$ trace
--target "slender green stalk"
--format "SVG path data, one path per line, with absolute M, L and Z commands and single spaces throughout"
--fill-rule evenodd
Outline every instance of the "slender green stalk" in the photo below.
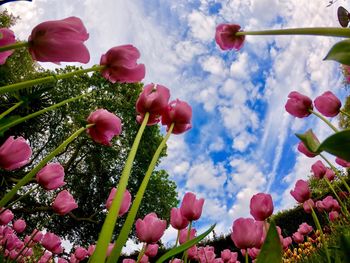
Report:
M 249 263 L 248 254 L 247 250 L 246 249 L 245 256 L 245 263 Z
M 251 35 L 311 35 L 326 36 L 341 37 L 350 38 L 350 30 L 349 28 L 327 27 L 316 27 L 312 28 L 300 28 L 278 29 L 273 30 L 251 31 L 240 31 L 235 34 L 236 36 Z
M 84 131 L 88 128 L 93 126 L 95 124 L 89 124 L 85 127 L 83 127 L 78 130 L 74 133 L 60 145 L 40 162 L 28 173 L 7 193 L 6 194 L 0 201 L 0 207 L 4 207 L 16 194 L 19 189 L 30 181 L 40 170 L 42 168 L 59 153 L 64 150 L 65 147 L 70 143 Z
M 349 215 L 348 211 L 347 211 L 346 207 L 339 197 L 331 183 L 329 182 L 328 178 L 324 177 L 326 178 L 324 178 L 327 184 L 335 196 L 337 200 L 341 206 L 344 216 L 345 215 L 350 218 Z
M 344 115 L 345 115 L 350 118 L 350 114 L 347 112 L 341 109 L 340 108 L 340 112 Z
M 130 151 L 120 178 L 119 183 L 117 188 L 118 190 L 103 224 L 97 243 L 95 251 L 89 261 L 96 263 L 100 263 L 105 261 L 106 254 L 108 246 L 113 234 L 114 229 L 117 219 L 119 211 L 126 188 L 132 167 L 133 162 L 141 139 L 144 130 L 148 121 L 149 117 L 149 113 L 146 113 L 143 121 L 141 125 L 134 141 L 132 147 Z
M 191 220 L 189 224 L 188 231 L 186 241 L 189 241 L 190 239 L 190 234 L 192 226 L 192 222 Z M 188 252 L 189 251 L 185 250 L 184 255 L 184 263 L 187 263 L 188 257 Z
M 134 223 L 136 216 L 149 181 L 161 153 L 165 145 L 173 130 L 174 124 L 172 124 L 169 129 L 166 135 L 161 142 L 153 156 L 150 164 L 148 168 L 138 191 L 136 195 L 124 224 L 116 241 L 116 244 L 110 256 L 107 261 L 107 263 L 118 262 L 119 257 L 122 249 L 128 238 L 130 232 Z M 119 185 L 118 188 L 119 190 Z
M 20 101 L 18 102 L 8 109 L 1 114 L 0 115 L 0 120 L 7 115 L 17 108 L 24 103 L 22 102 L 24 101 Z
M 310 109 L 309 110 L 310 112 L 315 115 L 327 124 L 334 132 L 338 132 L 338 129 L 334 126 L 322 115 L 321 114 Z
M 5 93 L 17 91 L 26 88 L 31 87 L 31 86 L 40 84 L 54 82 L 52 83 L 59 81 L 57 80 L 66 79 L 72 77 L 76 75 L 80 75 L 86 73 L 95 71 L 99 71 L 105 68 L 105 66 L 94 66 L 92 67 L 87 69 L 83 69 L 67 73 L 57 75 L 53 75 L 45 77 L 32 80 L 25 81 L 0 87 L 0 95 L 4 94 Z
M 136 263 L 139 263 L 143 256 L 146 250 L 147 245 L 145 242 L 138 256 L 137 261 Z
M 177 236 L 175 244 L 173 247 L 174 248 L 176 248 L 179 241 L 180 234 L 180 230 L 177 231 Z M 174 259 L 174 256 L 173 256 L 170 261 L 170 263 L 172 263 Z
M 0 52 L 16 49 L 24 47 L 28 47 L 29 45 L 29 43 L 27 42 L 16 42 L 16 43 L 8 45 L 2 46 L 0 48 Z

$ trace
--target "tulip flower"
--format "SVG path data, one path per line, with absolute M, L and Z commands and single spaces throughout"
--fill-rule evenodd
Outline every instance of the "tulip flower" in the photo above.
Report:
M 196 195 L 190 192 L 188 192 L 184 195 L 180 209 L 181 213 L 188 221 L 192 221 L 197 220 L 199 219 L 202 213 L 203 206 L 204 202 L 204 198 L 196 199 Z
M 148 256 L 144 254 L 141 258 L 139 262 L 142 263 L 149 263 L 149 257 Z
M 316 203 L 316 207 L 319 212 L 323 212 L 325 209 L 325 207 L 322 201 L 317 201 Z
M 158 219 L 157 215 L 154 213 L 150 213 L 145 216 L 143 220 L 142 219 L 138 219 L 135 224 L 136 230 L 136 234 L 138 238 L 141 242 L 145 242 L 148 244 L 152 243 L 156 243 L 162 236 L 163 235 L 167 225 L 165 220 Z
M 260 249 L 256 248 L 249 248 L 248 250 L 248 254 L 250 258 L 255 259 L 257 258 L 260 252 Z
M 0 28 L 0 46 L 4 46 L 8 45 L 13 44 L 16 42 L 14 32 L 7 28 Z M 14 51 L 15 50 L 9 50 L 0 53 L 0 65 L 6 64 L 5 63 L 7 59 Z
M 62 258 L 58 258 L 58 262 L 56 263 L 69 263 L 66 259 Z
M 303 235 L 304 235 L 304 236 L 309 234 L 313 229 L 312 226 L 311 226 L 304 222 L 305 223 L 300 224 L 298 229 L 297 232 L 298 232 Z
M 88 256 L 88 252 L 85 248 L 81 247 L 77 247 L 75 250 L 74 254 L 76 259 L 80 261 L 84 259 Z
M 309 116 L 312 113 L 309 111 L 313 109 L 312 100 L 308 97 L 296 91 L 292 91 L 294 92 L 289 93 L 288 98 L 289 98 L 285 106 L 286 111 L 295 117 L 301 118 Z
M 66 184 L 66 182 L 64 182 L 64 175 L 65 175 L 63 166 L 61 164 L 57 163 L 49 163 L 37 173 L 36 178 L 37 181 L 44 189 L 49 190 L 53 190 L 58 188 Z
M 216 256 L 214 250 L 214 248 L 210 246 L 205 246 L 207 247 L 202 247 L 198 248 L 198 253 L 197 251 L 199 262 L 212 262 L 214 261 Z
M 181 244 L 182 244 L 189 240 L 191 240 L 195 238 L 196 234 L 196 232 L 197 232 L 195 228 L 191 228 L 189 235 L 188 237 L 188 229 L 186 228 L 181 230 L 180 229 L 179 242 Z
M 197 257 L 198 255 L 198 250 L 196 246 L 194 246 L 190 247 L 187 251 L 188 259 L 193 260 L 199 258 Z
M 332 196 L 329 196 L 325 197 L 322 201 L 323 207 L 325 211 L 329 212 L 333 209 L 334 203 L 334 201 L 336 201 Z
M 330 181 L 334 180 L 335 176 L 335 173 L 332 169 L 328 168 L 327 169 L 325 175 L 326 178 Z
M 237 248 L 244 249 L 256 247 L 260 245 L 261 239 L 263 233 L 263 229 L 261 224 L 257 224 L 253 219 L 249 218 L 239 218 L 234 221 L 232 228 L 232 231 L 231 238 L 236 246 Z
M 13 224 L 13 228 L 17 233 L 21 233 L 25 230 L 26 226 L 26 222 L 22 219 L 20 219 L 16 220 Z
M 348 161 L 342 159 L 338 157 L 335 159 L 335 162 L 339 165 L 340 165 L 345 168 L 350 168 L 350 162 L 346 162 Z
M 234 35 L 242 28 L 239 25 L 235 24 L 219 24 L 216 28 L 215 40 L 216 42 L 222 50 L 228 50 L 233 49 L 237 50 L 241 49 L 244 43 L 245 37 L 246 36 L 238 36 Z
M 137 262 L 133 259 L 123 259 L 122 263 L 135 263 Z
M 10 222 L 11 222 L 14 217 L 14 215 L 11 210 L 7 209 L 3 212 L 2 210 L 4 209 L 0 209 L 1 214 L 0 215 L 0 225 L 6 225 Z
M 145 68 L 144 64 L 137 64 L 136 61 L 140 56 L 138 49 L 131 45 L 124 45 L 111 48 L 106 54 L 102 55 L 100 62 L 100 66 L 106 66 L 102 71 L 102 76 L 108 80 L 113 83 L 117 82 L 124 83 L 129 83 L 140 82 L 145 76 Z
M 131 195 L 129 191 L 127 189 L 124 193 L 124 194 L 121 206 L 119 210 L 119 216 L 121 216 L 125 214 L 128 210 L 130 206 L 131 202 Z M 117 192 L 117 189 L 113 187 L 106 202 L 106 206 L 109 211 L 115 196 Z
M 283 243 L 282 245 L 284 250 L 288 249 L 289 245 L 293 244 L 292 243 L 292 239 L 291 237 L 287 237 L 283 239 Z
M 339 113 L 341 106 L 341 101 L 330 91 L 328 91 L 317 97 L 314 101 L 315 106 L 317 110 L 325 116 L 328 117 L 333 117 L 339 114 Z
M 185 228 L 188 226 L 189 222 L 181 213 L 181 209 L 179 208 L 173 208 L 171 209 L 170 218 L 170 223 L 172 227 L 178 230 L 180 230 Z
M 96 246 L 97 245 L 91 245 L 89 246 L 87 252 L 88 250 L 88 255 L 91 256 L 92 256 L 93 252 L 94 253 Z
M 61 215 L 64 215 L 70 212 L 74 209 L 78 208 L 78 206 L 75 201 L 73 197 L 67 190 L 63 190 L 57 195 L 52 206 L 55 212 Z
M 120 118 L 108 111 L 104 109 L 98 109 L 90 114 L 87 120 L 89 124 L 93 124 L 95 125 L 87 129 L 87 132 L 95 142 L 99 143 L 104 145 L 111 146 L 110 142 L 114 136 L 119 136 L 122 130 Z
M 63 249 L 61 245 L 61 239 L 56 235 L 52 233 L 48 232 L 43 236 L 41 243 L 45 249 L 46 249 L 55 254 L 59 254 L 63 252 Z
M 292 236 L 292 237 L 294 241 L 294 242 L 299 243 L 303 243 L 304 241 L 304 237 L 301 233 L 297 232 L 295 232 Z
M 26 141 L 23 137 L 19 137 L 15 139 L 13 138 L 15 137 L 11 136 L 1 145 L 0 150 L 0 167 L 6 170 L 14 170 L 23 166 L 28 163 L 32 153 L 32 151 L 30 147 Z
M 293 197 L 300 203 L 304 203 L 306 200 L 310 199 L 311 195 L 311 194 L 308 183 L 306 181 L 302 180 L 298 180 L 295 185 L 295 186 L 294 190 L 291 190 L 290 192 Z
M 148 244 L 146 249 L 145 251 L 145 255 L 147 255 L 148 257 L 152 257 L 151 258 L 156 256 L 158 252 L 159 245 L 157 244 Z
M 339 218 L 339 213 L 336 211 L 331 211 L 329 214 L 329 220 L 333 222 L 334 221 Z
M 41 257 L 38 262 L 39 263 L 48 263 L 52 256 L 52 255 L 53 254 L 48 251 L 46 251 Z
M 89 51 L 83 43 L 83 42 L 87 40 L 89 36 L 81 20 L 76 17 L 70 17 L 60 20 L 43 22 L 35 27 L 32 31 L 28 39 L 29 47 L 29 51 L 33 59 L 42 62 L 51 62 L 55 63 L 64 62 L 75 62 L 88 63 L 90 59 Z
M 307 157 L 312 158 L 316 156 L 317 156 L 317 154 L 312 152 L 309 150 L 307 148 L 303 142 L 301 141 L 300 141 L 297 147 L 298 151 L 302 153 L 307 156 Z
M 174 127 L 172 133 L 175 134 L 180 134 L 188 130 L 192 127 L 191 123 L 192 113 L 192 109 L 190 105 L 185 102 L 181 101 L 178 98 L 177 100 L 170 102 L 168 106 L 165 109 L 162 115 L 162 125 L 167 125 L 167 131 L 174 122 Z
M 311 199 L 306 200 L 303 204 L 303 208 L 306 213 L 311 213 L 313 208 L 315 207 L 315 204 L 313 200 Z
M 318 161 L 314 163 L 311 167 L 311 169 L 314 174 L 315 178 L 320 179 L 324 178 L 323 177 L 326 173 L 327 169 L 325 165 L 324 165 L 322 161 L 318 160 Z
M 250 212 L 254 219 L 258 221 L 263 221 L 272 215 L 274 207 L 273 204 L 272 198 L 270 194 L 260 193 L 258 193 L 251 198 L 250 203 Z
M 229 261 L 231 258 L 231 251 L 228 249 L 224 249 L 226 250 L 222 250 L 221 253 L 221 259 L 225 262 Z

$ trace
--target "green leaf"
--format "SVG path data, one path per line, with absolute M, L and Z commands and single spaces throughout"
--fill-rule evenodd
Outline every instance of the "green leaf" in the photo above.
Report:
M 344 40 L 337 43 L 332 47 L 324 59 L 325 60 L 334 60 L 342 64 L 349 65 L 350 65 L 350 40 L 348 39 L 349 40 Z
M 319 142 L 312 131 L 312 129 L 309 129 L 308 131 L 303 134 L 296 134 L 296 135 L 304 144 L 308 150 L 314 153 L 318 153 L 318 149 L 320 144 Z
M 257 263 L 278 263 L 282 262 L 282 249 L 278 232 L 275 224 L 274 221 L 271 221 L 269 229 L 264 243 L 257 259 Z
M 4 127 L 8 125 L 8 124 L 13 122 L 21 118 L 21 116 L 17 115 L 13 116 L 11 116 L 7 118 L 4 118 L 0 120 L 0 128 L 1 132 L 0 133 L 0 137 L 2 137 L 5 131 L 7 131 L 9 128 L 2 129 L 2 127 Z
M 342 253 L 344 253 L 344 262 L 350 262 L 350 235 L 349 231 L 344 231 L 340 237 L 340 244 Z
M 179 246 L 173 249 L 172 249 L 166 253 L 155 262 L 157 263 L 161 263 L 170 258 L 188 249 L 193 246 L 199 242 L 204 238 L 214 229 L 216 224 L 212 225 L 207 231 L 195 238 L 186 242 Z
M 336 133 L 330 136 L 323 141 L 320 145 L 318 149 L 319 152 L 324 151 L 325 151 L 332 154 L 345 160 L 350 161 L 350 129 L 346 130 L 344 130 Z

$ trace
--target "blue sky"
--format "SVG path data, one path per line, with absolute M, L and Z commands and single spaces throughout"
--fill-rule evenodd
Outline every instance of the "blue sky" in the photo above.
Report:
M 33 0 L 33 3 L 21 2 L 4 5 L 11 11 L 22 18 L 14 29 L 19 38 L 26 39 L 35 25 L 46 20 L 61 19 L 70 16 L 77 16 L 82 19 L 91 36 L 87 42 L 91 57 L 90 65 L 98 63 L 100 56 L 113 46 L 130 43 L 136 46 L 141 52 L 141 62 L 146 65 L 146 76 L 144 83 L 154 82 L 167 86 L 171 91 L 172 99 L 178 98 L 189 102 L 193 108 L 193 129 L 185 134 L 171 137 L 168 146 L 168 157 L 163 160 L 161 167 L 166 169 L 173 180 L 177 182 L 180 199 L 186 191 L 191 191 L 206 199 L 202 219 L 195 225 L 201 231 L 216 221 L 216 233 L 229 233 L 234 218 L 249 216 L 249 200 L 252 195 L 259 192 L 268 192 L 274 196 L 275 211 L 294 206 L 295 202 L 288 193 L 298 179 L 305 178 L 309 174 L 310 166 L 318 159 L 309 159 L 296 153 L 297 140 L 293 134 L 313 127 L 320 139 L 327 137 L 332 131 L 312 116 L 306 119 L 294 119 L 283 110 L 289 92 L 296 90 L 313 98 L 330 89 L 344 99 L 346 95 L 338 63 L 322 60 L 336 39 L 332 38 L 291 36 L 283 37 L 247 37 L 244 47 L 238 52 L 223 52 L 216 45 L 214 39 L 216 25 L 223 22 L 240 24 L 244 30 L 254 30 L 270 28 L 325 26 L 337 26 L 336 9 L 342 3 L 346 8 L 346 1 L 339 1 L 331 7 L 326 7 L 329 1 L 287 0 L 179 0 L 175 1 L 165 0 L 130 1 L 114 0 L 95 1 L 91 0 L 79 0 L 73 1 Z M 163 241 L 169 244 L 175 239 L 175 230 L 168 229 Z M 332 118 L 332 122 L 337 126 L 337 118 Z M 135 247 L 130 241 L 128 250 Z M 55 67 L 50 64 L 43 64 L 47 67 Z

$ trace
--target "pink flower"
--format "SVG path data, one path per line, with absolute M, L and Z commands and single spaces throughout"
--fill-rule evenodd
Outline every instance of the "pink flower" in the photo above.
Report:
M 190 247 L 187 251 L 188 255 L 188 258 L 192 260 L 197 259 L 198 259 L 198 250 L 196 246 L 194 246 Z
M 149 263 L 149 259 L 147 255 L 144 254 L 141 259 L 140 262 L 141 263 Z
M 292 236 L 292 237 L 294 241 L 294 242 L 299 243 L 303 243 L 304 241 L 304 237 L 301 233 L 297 232 L 295 232 Z
M 308 183 L 305 181 L 300 179 L 296 182 L 294 190 L 291 190 L 290 192 L 293 197 L 300 203 L 304 203 L 306 200 L 310 199 L 311 195 L 311 194 Z
M 29 44 L 29 51 L 33 59 L 42 62 L 51 62 L 55 63 L 64 62 L 77 62 L 88 63 L 90 59 L 89 51 L 83 43 L 85 41 L 89 38 L 89 35 L 81 20 L 76 17 L 69 17 L 65 19 L 44 22 L 36 26 L 33 30 L 28 40 Z
M 44 189 L 49 190 L 53 190 L 58 188 L 66 184 L 66 182 L 64 182 L 64 176 L 65 174 L 64 169 L 62 165 L 58 163 L 49 163 L 44 167 L 37 173 L 36 178 L 37 181 Z
M 315 204 L 313 200 L 311 199 L 306 200 L 303 204 L 303 208 L 306 213 L 311 213 L 313 208 L 315 207 Z
M 181 212 L 180 208 L 173 208 L 171 209 L 170 218 L 170 223 L 172 227 L 178 230 L 180 230 L 185 228 L 188 226 L 189 222 L 181 213 Z
M 283 243 L 282 245 L 284 250 L 288 249 L 289 245 L 293 244 L 292 243 L 292 239 L 291 237 L 287 237 L 283 239 Z
M 77 260 L 81 260 L 85 259 L 88 255 L 88 251 L 85 248 L 81 247 L 77 247 L 74 253 L 75 256 Z
M 322 201 L 317 201 L 316 203 L 316 207 L 319 212 L 323 212 L 325 209 L 325 207 Z
M 10 30 L 7 28 L 0 28 L 0 47 L 8 45 L 13 44 L 16 42 L 14 33 Z M 15 50 L 8 50 L 10 51 L 5 51 L 0 53 L 0 65 L 6 64 L 5 63 L 7 59 L 14 51 Z
M 144 117 L 145 113 L 149 112 L 150 116 L 147 125 L 154 125 L 160 121 L 160 116 L 168 105 L 170 94 L 169 89 L 161 85 L 152 83 L 145 86 L 136 103 L 136 110 L 139 115 L 137 116 L 137 120 L 140 124 Z
M 0 225 L 6 225 L 10 222 L 11 222 L 14 217 L 14 215 L 11 210 L 7 209 L 4 212 L 3 209 L 0 209 Z
M 274 207 L 273 204 L 272 198 L 270 194 L 260 193 L 258 193 L 251 198 L 250 203 L 250 212 L 254 219 L 258 221 L 263 221 L 269 217 L 273 212 Z
M 30 147 L 26 141 L 23 137 L 19 137 L 15 139 L 14 138 L 13 136 L 10 136 L 2 145 L 0 148 L 0 167 L 6 170 L 14 170 L 23 166 L 28 163 L 32 153 L 32 151 Z
M 13 224 L 13 228 L 17 233 L 21 233 L 25 230 L 26 226 L 26 222 L 22 219 L 20 219 L 16 220 Z
M 69 263 L 66 259 L 62 258 L 58 258 L 58 263 Z
M 312 226 L 311 226 L 304 222 L 305 223 L 300 224 L 298 229 L 297 232 L 298 232 L 303 235 L 304 235 L 304 236 L 309 234 L 313 229 Z
M 129 191 L 127 189 L 124 193 L 123 200 L 122 198 L 122 203 L 119 210 L 119 216 L 121 216 L 125 214 L 128 210 L 130 206 L 131 202 L 131 195 Z M 117 192 L 117 189 L 113 187 L 106 202 L 106 206 L 108 210 L 109 210 L 111 206 Z
M 201 263 L 213 263 L 215 259 L 216 255 L 215 256 L 214 248 L 210 246 L 205 246 L 207 247 L 199 247 L 197 252 L 199 261 Z
M 138 238 L 141 242 L 151 243 L 155 243 L 161 238 L 164 233 L 166 226 L 167 225 L 165 220 L 158 219 L 157 215 L 154 213 L 150 213 L 145 216 L 143 220 L 139 219 L 137 220 L 135 225 L 136 229 L 136 234 Z
M 180 209 L 181 213 L 188 221 L 192 221 L 197 220 L 199 219 L 202 213 L 203 206 L 204 202 L 204 198 L 196 199 L 196 195 L 190 192 L 188 192 L 184 195 Z
M 331 211 L 329 214 L 329 220 L 333 222 L 334 221 L 339 218 L 339 213 L 336 211 Z
M 226 250 L 221 251 L 221 257 L 224 262 L 226 262 L 230 260 L 231 258 L 231 251 L 228 249 L 224 249 Z
M 350 168 L 350 162 L 347 161 L 338 157 L 335 159 L 335 161 L 338 165 L 342 165 L 341 166 L 346 168 Z
M 53 233 L 47 232 L 43 237 L 41 243 L 46 249 L 55 254 L 59 254 L 63 252 L 63 249 L 61 245 L 61 241 L 59 237 Z
M 190 105 L 185 102 L 181 101 L 178 98 L 177 100 L 170 102 L 168 106 L 165 109 L 162 115 L 162 123 L 163 125 L 167 125 L 167 132 L 170 127 L 172 123 L 174 123 L 174 127 L 172 133 L 175 134 L 180 134 L 188 130 L 192 127 L 191 123 L 192 113 L 192 109 Z
M 248 248 L 248 254 L 250 258 L 255 259 L 257 258 L 260 252 L 260 249 L 256 248 Z
M 222 50 L 228 50 L 232 49 L 239 50 L 243 46 L 245 38 L 245 36 L 236 36 L 236 33 L 240 31 L 240 26 L 236 24 L 219 24 L 216 28 L 215 40 L 216 42 Z
M 98 109 L 90 114 L 87 120 L 89 124 L 93 124 L 95 125 L 87 129 L 87 132 L 95 142 L 99 143 L 104 145 L 111 146 L 110 142 L 114 136 L 119 136 L 122 130 L 121 121 L 119 117 L 108 111 L 104 109 Z
M 158 244 L 148 244 L 146 249 L 145 254 L 149 257 L 155 257 L 157 255 L 159 246 Z
M 309 116 L 312 113 L 309 111 L 313 109 L 312 100 L 308 97 L 299 93 L 300 92 L 294 91 L 290 93 L 289 92 L 288 98 L 289 98 L 285 106 L 286 111 L 295 117 L 301 118 Z
M 186 228 L 181 230 L 180 229 L 179 242 L 181 244 L 182 244 L 188 241 L 189 240 L 191 240 L 195 238 L 196 234 L 196 232 L 197 232 L 195 228 L 191 228 L 189 235 L 188 237 L 188 229 Z
M 32 241 L 35 242 L 39 242 L 41 241 L 43 237 L 43 233 L 42 232 L 37 230 L 38 229 L 34 229 L 31 235 L 32 237 Z
M 108 80 L 113 83 L 117 82 L 124 83 L 122 82 L 129 83 L 140 82 L 145 76 L 145 68 L 144 64 L 137 64 L 136 61 L 140 56 L 138 49 L 131 45 L 124 45 L 120 46 L 114 47 L 101 57 L 100 64 L 106 66 L 106 68 L 102 70 L 102 76 Z
M 94 253 L 96 246 L 97 245 L 91 245 L 89 246 L 87 252 L 88 250 L 88 255 L 91 256 L 92 256 L 93 252 Z
M 324 210 L 327 210 L 325 211 L 329 212 L 333 209 L 334 203 L 334 201 L 336 201 L 332 196 L 329 196 L 325 197 L 322 201 L 323 206 Z
M 311 167 L 312 172 L 313 172 L 315 177 L 318 179 L 322 179 L 323 177 L 326 173 L 327 169 L 323 163 L 322 161 L 318 160 L 318 161 L 314 163 Z
M 328 117 L 332 117 L 337 116 L 339 112 L 341 107 L 341 103 L 339 99 L 330 91 L 328 91 L 317 97 L 314 101 L 315 106 L 317 110 L 325 116 Z
M 107 257 L 110 256 L 111 253 L 115 245 L 114 243 L 109 243 L 106 254 Z
M 39 263 L 48 263 L 52 256 L 52 253 L 48 252 L 47 250 L 41 257 L 38 262 Z
M 236 246 L 237 247 L 241 249 L 245 249 L 259 246 L 260 244 L 263 232 L 262 226 L 261 224 L 257 224 L 253 219 L 249 218 L 239 218 L 234 221 L 232 228 L 232 231 L 231 238 Z
M 335 176 L 335 173 L 332 169 L 328 168 L 327 169 L 325 175 L 326 178 L 330 181 L 334 180 Z
M 137 262 L 133 259 L 123 259 L 122 263 L 135 263 Z
M 319 154 L 314 153 L 307 149 L 307 148 L 303 142 L 301 141 L 300 141 L 297 147 L 298 151 L 302 153 L 308 157 L 312 158 L 318 155 Z
M 63 190 L 57 195 L 52 206 L 55 212 L 61 215 L 64 215 L 70 212 L 74 209 L 78 208 L 78 206 L 75 201 L 73 197 L 67 190 Z

